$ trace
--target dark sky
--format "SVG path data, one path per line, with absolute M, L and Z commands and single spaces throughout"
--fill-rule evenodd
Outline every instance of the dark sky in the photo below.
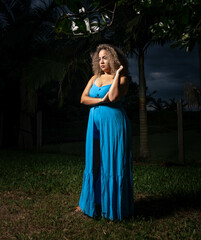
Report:
M 157 99 L 159 97 L 164 100 L 168 100 L 169 98 L 173 98 L 177 99 L 183 97 L 183 89 L 185 81 L 190 81 L 194 83 L 198 87 L 200 87 L 199 72 L 199 64 L 198 49 L 196 46 L 192 52 L 188 53 L 184 49 L 180 50 L 179 48 L 172 48 L 168 45 L 162 46 L 154 46 L 149 48 L 145 56 L 145 75 L 147 83 L 148 91 L 149 93 L 155 90 L 158 92 L 154 95 Z M 137 60 L 135 56 L 131 59 L 129 59 L 129 67 L 132 79 L 138 83 L 138 77 Z

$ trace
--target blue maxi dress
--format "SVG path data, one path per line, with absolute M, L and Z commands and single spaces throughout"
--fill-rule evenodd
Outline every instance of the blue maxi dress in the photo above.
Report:
M 86 138 L 85 165 L 82 188 L 79 205 L 83 213 L 84 213 L 91 217 L 95 217 L 97 215 L 95 205 L 97 204 L 101 204 L 101 215 L 106 218 L 113 220 L 117 219 L 122 220 L 122 219 L 133 215 L 133 188 L 132 165 L 131 136 L 131 129 L 129 121 L 122 105 L 122 101 L 114 103 L 107 103 L 91 107 L 89 115 Z M 98 177 L 94 180 L 93 171 L 93 149 L 94 139 L 100 139 L 100 168 Z M 100 87 L 96 86 L 95 80 L 89 92 L 89 97 L 103 98 L 108 91 L 112 84 Z

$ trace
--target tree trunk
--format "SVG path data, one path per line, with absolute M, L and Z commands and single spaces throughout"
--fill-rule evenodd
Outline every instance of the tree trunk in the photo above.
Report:
M 4 113 L 2 112 L 0 112 L 0 148 L 3 144 L 3 127 Z
M 31 101 L 28 101 L 27 96 L 27 90 L 25 85 L 23 81 L 21 79 L 20 84 L 20 104 L 21 102 L 20 111 L 20 116 L 19 131 L 18 146 L 22 149 L 28 149 L 33 148 L 33 131 L 32 127 L 31 114 L 30 115 L 31 110 L 29 109 L 31 105 Z
M 178 159 L 180 163 L 184 163 L 184 148 L 183 144 L 184 146 L 183 135 L 183 122 L 182 107 L 182 103 L 181 98 L 177 103 L 177 113 L 178 129 Z
M 144 70 L 144 53 L 143 49 L 139 49 L 138 63 L 139 75 L 139 107 L 140 127 L 140 158 L 148 161 L 150 158 L 150 152 L 148 146 L 148 132 L 147 119 L 146 100 L 146 86 Z
M 201 88 L 201 44 L 199 44 L 198 48 L 199 46 L 199 63 L 200 77 L 200 90 Z
M 37 120 L 36 129 L 36 141 L 37 151 L 40 151 L 42 146 L 42 111 L 38 111 L 36 115 L 36 119 L 37 117 L 36 122 Z
M 31 117 L 28 114 L 21 112 L 20 117 L 20 122 L 19 137 L 18 146 L 22 149 L 31 149 L 33 146 L 33 133 L 31 121 Z

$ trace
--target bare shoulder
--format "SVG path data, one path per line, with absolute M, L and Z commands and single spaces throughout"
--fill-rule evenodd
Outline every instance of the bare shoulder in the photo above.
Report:
M 90 80 L 95 80 L 98 76 L 97 75 L 93 75 Z
M 90 79 L 89 81 L 92 85 L 94 81 L 98 76 L 97 75 L 93 75 Z
M 128 80 L 126 76 L 121 76 L 120 80 L 120 84 L 123 85 L 127 85 L 128 84 Z
M 121 76 L 120 80 L 120 84 L 122 91 L 123 95 L 127 95 L 126 94 L 128 90 L 129 82 L 127 77 L 125 76 Z

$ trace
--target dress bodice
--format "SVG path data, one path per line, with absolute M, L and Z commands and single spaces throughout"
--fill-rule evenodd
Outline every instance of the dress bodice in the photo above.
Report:
M 94 83 L 96 82 L 94 82 L 90 90 L 89 91 L 89 96 L 95 98 L 103 98 L 109 90 L 112 84 L 104 85 L 100 87 L 99 87 Z M 100 105 L 104 105 L 112 107 L 122 107 L 122 103 L 124 100 L 124 96 L 122 99 L 117 102 L 113 102 L 105 103 L 100 104 Z
M 94 82 L 89 92 L 89 96 L 95 98 L 103 98 L 105 95 L 109 90 L 111 86 L 111 84 L 107 85 L 102 85 L 104 86 L 99 87 L 94 83 L 96 82 Z

